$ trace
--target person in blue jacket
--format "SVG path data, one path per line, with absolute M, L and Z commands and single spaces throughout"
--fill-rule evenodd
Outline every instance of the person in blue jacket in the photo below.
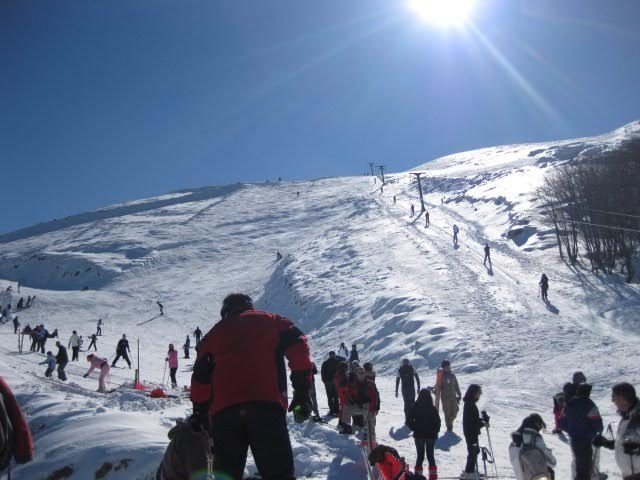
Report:
M 51 377 L 54 370 L 55 370 L 56 366 L 56 358 L 52 353 L 51 351 L 47 351 L 47 358 L 43 361 L 38 364 L 43 365 L 47 364 L 47 368 L 45 372 L 45 376 L 47 377 Z
M 603 431 L 603 422 L 598 409 L 594 402 L 590 399 L 591 385 L 583 383 L 577 386 L 576 395 L 566 403 L 558 422 L 559 427 L 570 436 L 570 443 L 575 465 L 575 475 L 574 480 L 591 480 L 594 466 L 594 459 L 592 443 L 594 437 Z

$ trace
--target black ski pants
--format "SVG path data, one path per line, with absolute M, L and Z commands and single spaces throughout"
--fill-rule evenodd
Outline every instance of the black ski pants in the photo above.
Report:
M 415 398 L 416 392 L 414 386 L 409 387 L 411 388 L 403 387 L 401 391 L 404 403 L 404 407 L 405 421 L 407 420 L 411 409 L 415 402 Z
M 466 444 L 467 448 L 467 459 L 464 472 L 469 473 L 474 473 L 476 469 L 477 459 L 479 451 L 478 443 L 479 441 L 478 437 L 465 437 Z
M 97 349 L 96 340 L 92 339 L 88 347 L 87 351 L 91 349 L 92 345 L 93 346 L 95 351 L 97 351 Z
M 329 412 L 335 414 L 339 414 L 340 409 L 339 404 L 339 400 L 338 393 L 336 385 L 332 382 L 325 382 L 325 388 L 328 402 Z
M 593 449 L 590 441 L 571 438 L 570 442 L 575 464 L 575 475 L 574 480 L 591 480 L 593 467 Z
M 268 402 L 248 402 L 228 407 L 216 413 L 212 419 L 212 433 L 215 452 L 214 468 L 216 472 L 224 475 L 233 480 L 242 480 L 249 446 L 262 480 L 295 480 L 293 455 L 284 410 L 279 404 Z
M 63 381 L 66 381 L 67 379 L 65 368 L 68 362 L 63 362 L 58 364 L 57 369 L 58 378 Z
M 437 465 L 436 464 L 434 453 L 435 443 L 436 439 L 432 438 L 413 438 L 416 446 L 417 454 L 416 466 L 421 466 L 422 468 L 425 456 L 425 452 L 428 461 L 429 467 L 433 467 Z
M 184 358 L 188 359 L 190 358 L 189 353 L 189 347 L 185 346 L 184 349 Z
M 79 347 L 73 346 L 72 349 L 72 361 L 78 361 L 79 357 Z
M 126 361 L 129 367 L 131 367 L 131 362 L 126 351 L 122 352 L 117 352 L 117 355 L 115 359 L 113 360 L 112 365 L 113 367 L 121 357 Z
M 170 369 L 170 375 L 172 386 L 175 385 L 177 385 L 176 375 L 177 369 L 177 367 L 173 367 L 171 368 Z

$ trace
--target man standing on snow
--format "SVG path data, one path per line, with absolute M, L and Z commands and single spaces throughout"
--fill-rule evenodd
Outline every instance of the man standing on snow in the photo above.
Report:
M 401 383 L 402 383 L 402 395 L 404 404 L 405 422 L 407 419 L 411 408 L 415 402 L 416 395 L 420 388 L 420 383 L 418 375 L 410 363 L 408 359 L 403 359 L 401 367 L 399 368 L 396 380 L 396 386 L 395 395 L 398 399 L 398 390 Z M 417 390 L 416 387 L 416 382 L 417 384 Z
M 200 341 L 201 341 L 202 331 L 201 331 L 198 326 L 194 332 L 196 342 L 196 346 L 199 345 Z
M 337 389 L 334 383 L 334 379 L 340 360 L 338 360 L 334 351 L 329 351 L 329 358 L 322 363 L 321 368 L 321 378 L 325 386 L 329 409 L 329 415 L 335 416 L 339 415 L 339 401 Z
M 457 225 L 455 223 L 453 226 L 453 240 L 455 245 L 457 245 L 458 241 L 458 237 L 459 229 Z
M 190 346 L 190 338 L 187 334 L 185 343 L 183 347 L 184 349 L 184 357 L 185 359 L 189 359 L 190 358 L 189 354 Z
M 288 411 L 294 411 L 297 420 L 308 419 L 311 413 L 311 401 L 310 396 L 312 365 L 306 337 L 291 321 L 276 314 L 255 310 L 252 299 L 246 294 L 237 293 L 228 295 L 223 302 L 220 321 L 205 335 L 199 348 L 192 376 L 190 398 L 194 405 L 194 412 L 204 425 L 212 424 L 212 436 L 215 447 L 215 471 L 233 480 L 242 480 L 249 446 L 250 447 L 260 476 L 265 479 L 294 480 L 294 461 L 286 422 L 287 396 L 285 356 L 289 364 L 294 392 Z
M 102 327 L 103 323 L 102 319 L 99 319 L 97 323 L 97 330 L 96 335 L 101 336 L 102 334 Z
M 462 395 L 459 386 L 456 375 L 452 373 L 451 368 L 450 360 L 444 360 L 441 365 L 442 371 L 435 393 L 440 399 L 445 420 L 447 431 L 451 432 L 453 429 L 453 423 L 457 416 Z
M 359 354 L 357 350 L 357 345 L 353 343 L 352 348 L 349 357 L 349 364 L 351 366 L 355 360 L 359 362 Z
M 92 334 L 90 338 L 91 338 L 91 341 L 87 349 L 87 351 L 91 349 L 92 345 L 93 346 L 95 351 L 97 351 L 97 346 L 96 344 L 97 340 L 97 336 L 96 334 Z
M 58 352 L 56 358 L 58 378 L 63 381 L 67 380 L 66 374 L 64 370 L 69 361 L 67 350 L 61 343 L 61 342 L 57 340 L 56 345 L 58 348 Z
M 486 262 L 489 261 L 490 266 L 491 265 L 490 250 L 490 246 L 489 248 L 488 242 L 486 242 L 484 248 L 484 260 L 483 262 L 486 266 Z
M 72 335 L 69 340 L 67 348 L 71 348 L 72 350 L 72 361 L 78 361 L 80 345 L 80 338 L 77 334 L 77 331 L 74 330 Z
M 547 294 L 549 287 L 549 280 L 545 273 L 543 273 L 539 282 L 540 289 L 541 293 L 541 297 L 543 301 L 547 302 L 548 300 L 548 294 Z
M 131 362 L 127 353 L 130 352 L 129 343 L 127 339 L 125 333 L 119 341 L 116 348 L 116 357 L 110 366 L 115 367 L 118 360 L 122 357 L 127 363 L 130 369 L 131 367 Z

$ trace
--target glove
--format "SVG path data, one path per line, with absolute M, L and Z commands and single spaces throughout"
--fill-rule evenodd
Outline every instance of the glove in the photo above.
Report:
M 312 409 L 312 403 L 308 390 L 296 390 L 294 393 L 293 398 L 289 406 L 288 411 L 294 413 L 294 419 L 296 423 L 301 423 L 309 419 Z
M 83 377 L 86 378 L 88 377 L 88 374 L 84 374 Z
M 597 434 L 593 439 L 592 442 L 593 446 L 598 447 L 604 447 L 609 449 L 613 449 L 615 447 L 615 443 L 613 440 L 609 440 L 601 434 Z

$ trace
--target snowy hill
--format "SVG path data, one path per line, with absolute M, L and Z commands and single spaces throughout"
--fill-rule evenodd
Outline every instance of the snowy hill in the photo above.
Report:
M 374 362 L 383 404 L 378 423 L 379 441 L 396 447 L 411 463 L 415 458 L 413 442 L 403 424 L 402 401 L 394 396 L 395 371 L 402 358 L 411 358 L 425 385 L 433 384 L 436 368 L 445 357 L 451 360 L 463 388 L 474 382 L 483 385 L 482 404 L 493 417 L 492 439 L 501 473 L 510 472 L 507 450 L 509 434 L 526 414 L 537 411 L 552 425 L 551 398 L 576 370 L 583 370 L 594 387 L 593 397 L 608 421 L 618 422 L 609 398 L 610 384 L 621 379 L 640 385 L 639 348 L 640 287 L 615 276 L 593 275 L 586 270 L 569 268 L 558 259 L 554 239 L 539 210 L 534 192 L 545 174 L 559 164 L 586 155 L 616 149 L 640 140 L 640 121 L 608 134 L 587 139 L 489 148 L 444 157 L 414 169 L 424 172 L 423 187 L 432 226 L 425 228 L 423 215 L 409 216 L 410 203 L 419 207 L 416 182 L 406 172 L 389 175 L 383 194 L 371 177 L 335 178 L 293 183 L 247 184 L 187 190 L 76 215 L 0 236 L 0 289 L 13 282 L 13 304 L 21 295 L 38 295 L 34 307 L 17 313 L 22 324 L 44 323 L 51 330 L 58 327 L 64 344 L 74 328 L 84 336 L 94 332 L 97 318 L 105 319 L 104 335 L 98 341 L 99 353 L 112 358 L 121 333 L 141 342 L 141 377 L 151 383 L 162 383 L 165 352 L 170 341 L 180 346 L 197 325 L 205 331 L 217 320 L 222 298 L 232 290 L 250 293 L 259 307 L 290 316 L 309 335 L 316 364 L 341 342 L 358 344 L 362 359 Z M 68 466 L 58 478 L 93 478 L 100 468 L 107 478 L 151 478 L 165 448 L 168 427 L 191 408 L 187 399 L 154 400 L 126 389 L 106 396 L 95 393 L 96 379 L 84 379 L 86 361 L 69 364 L 69 384 L 44 379 L 43 355 L 26 351 L 18 355 L 12 327 L 3 325 L 0 337 L 0 373 L 15 387 L 36 438 L 36 461 L 17 469 L 15 478 L 40 479 Z M 353 439 L 338 436 L 328 425 L 291 424 L 298 476 L 314 478 L 363 478 L 367 474 Z M 464 439 L 448 433 L 439 440 L 437 455 L 442 476 L 457 475 L 464 464 Z M 546 436 L 560 461 L 557 479 L 569 478 L 570 449 L 560 438 Z M 543 270 L 551 278 L 550 305 L 538 300 L 537 282 Z M 116 387 L 134 378 L 130 370 L 113 369 L 110 383 Z M 181 360 L 178 382 L 188 385 L 192 360 Z M 604 451 L 601 468 L 616 477 L 613 456 Z M 493 269 L 483 266 L 483 246 L 487 240 L 492 248 Z M 452 246 L 451 227 L 455 223 L 461 228 L 459 247 Z M 326 411 L 324 392 L 318 379 L 321 411 Z M 165 316 L 158 316 L 156 299 L 164 303 Z M 276 262 L 275 251 L 284 253 L 283 261 Z M 23 284 L 20 295 L 15 292 L 17 280 Z M 461 417 L 454 428 L 461 435 Z

